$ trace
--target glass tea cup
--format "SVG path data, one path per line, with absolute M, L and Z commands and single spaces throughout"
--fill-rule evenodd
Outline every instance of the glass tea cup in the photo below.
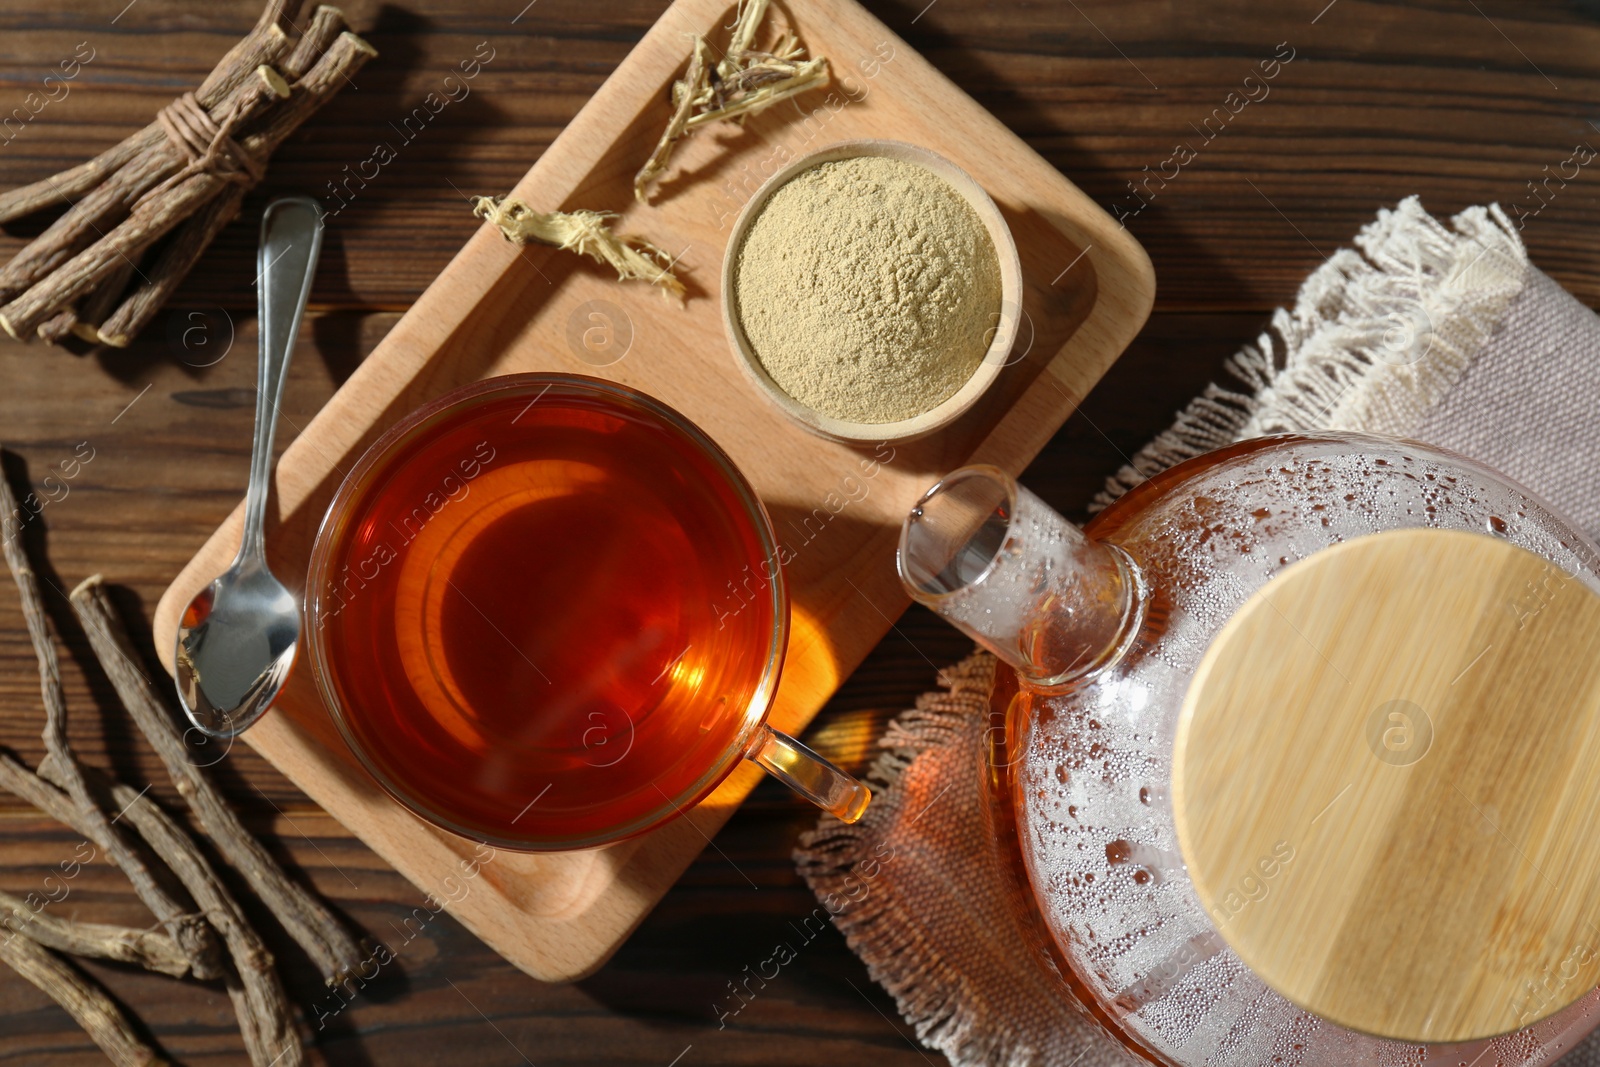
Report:
M 480 381 L 443 396 L 404 418 L 372 445 L 339 487 L 318 532 L 309 567 L 305 605 L 309 661 L 323 700 L 350 749 L 378 783 L 410 811 L 451 832 L 513 850 L 562 851 L 603 846 L 647 831 L 681 814 L 710 793 L 745 758 L 758 763 L 807 798 L 846 821 L 858 820 L 870 796 L 865 786 L 765 722 L 778 682 L 788 634 L 789 604 L 771 523 L 751 487 L 726 454 L 682 415 L 637 390 L 613 382 L 566 374 L 522 374 Z

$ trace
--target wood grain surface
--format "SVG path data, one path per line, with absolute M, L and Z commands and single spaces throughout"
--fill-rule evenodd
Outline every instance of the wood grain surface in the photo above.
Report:
M 544 246 L 517 247 L 483 226 L 284 455 L 275 473 L 277 522 L 266 538 L 268 559 L 292 583 L 306 568 L 328 500 L 367 447 L 406 413 L 460 385 L 495 375 L 531 372 L 588 373 L 643 390 L 683 414 L 727 452 L 765 506 L 786 556 L 790 639 L 767 721 L 778 730 L 800 733 L 907 606 L 893 564 L 901 519 L 931 483 L 964 462 L 987 462 L 1019 474 L 1143 325 L 1154 297 L 1150 263 L 1127 231 L 852 0 L 829 0 L 789 26 L 819 54 L 836 57 L 838 94 L 804 119 L 764 114 L 730 145 L 699 137 L 680 145 L 650 205 L 628 205 L 642 144 L 668 121 L 666 90 L 683 63 L 684 29 L 726 23 L 734 10 L 725 0 L 678 0 L 513 191 L 523 203 L 628 206 L 615 223 L 619 232 L 642 232 L 676 257 L 690 296 L 681 307 L 642 285 L 621 291 L 611 273 Z M 999 233 L 1016 234 L 1002 273 L 1011 331 L 1027 321 L 1027 334 L 986 367 L 995 377 L 950 424 L 934 433 L 865 445 L 827 440 L 778 411 L 734 362 L 717 293 L 747 175 L 773 172 L 823 142 L 857 142 L 890 132 L 927 148 L 968 174 L 996 157 L 1009 160 L 982 183 Z M 739 765 L 682 819 L 602 850 L 501 856 L 450 913 L 536 978 L 564 981 L 591 973 L 650 909 L 761 777 L 756 766 Z M 475 855 L 476 843 L 426 825 L 376 787 L 339 737 L 309 670 L 296 673 L 246 742 L 425 891 L 439 886 Z M 243 527 L 241 506 L 176 578 L 157 606 L 152 627 L 158 649 L 173 649 L 181 611 L 235 555 Z M 595 316 L 631 338 L 619 353 L 589 350 L 573 338 Z
M 1600 858 L 1593 830 L 1600 803 L 1593 767 L 1600 754 L 1600 594 L 1529 549 L 1471 530 L 1404 529 L 1359 537 L 1301 559 L 1251 596 L 1212 640 L 1185 698 L 1174 745 L 1171 793 L 1179 841 L 1196 890 L 1222 937 L 1263 981 L 1293 1003 L 1350 1030 L 1415 1044 L 1454 1045 L 1509 1033 L 1555 1016 L 1600 985 L 1600 958 L 1590 949 L 1600 910 L 1593 888 Z
M 1127 225 L 1156 261 L 1158 312 L 1023 479 L 1067 514 L 1078 514 L 1101 481 L 1294 295 L 1301 278 L 1381 207 L 1414 192 L 1437 214 L 1492 200 L 1521 207 L 1533 260 L 1590 306 L 1600 303 L 1600 177 L 1564 164 L 1580 143 L 1600 146 L 1600 21 L 1593 3 L 1200 0 L 1187 4 L 868 0 L 866 7 L 1110 211 L 1132 212 L 1145 173 L 1171 174 L 1180 141 L 1200 149 Z M 576 986 L 544 986 L 507 965 L 446 916 L 427 922 L 371 994 L 342 1009 L 324 996 L 292 946 L 275 938 L 319 1062 L 338 1064 L 935 1064 L 835 933 L 820 937 L 724 1029 L 713 1008 L 813 904 L 788 856 L 814 814 L 765 782 L 605 969 Z M 267 183 L 246 201 L 248 219 L 276 192 L 321 192 L 374 145 L 485 40 L 495 52 L 466 99 L 449 105 L 335 218 L 290 382 L 279 441 L 286 446 L 476 228 L 463 196 L 509 190 L 658 16 L 664 4 L 631 0 L 430 0 L 408 5 L 361 0 L 343 6 L 383 55 L 279 152 Z M 145 611 L 236 503 L 244 482 L 253 367 L 253 225 L 230 226 L 166 314 L 127 352 L 77 354 L 0 344 L 0 439 L 23 460 L 11 473 L 39 483 L 88 440 L 96 456 L 30 524 L 62 591 L 95 570 L 120 587 L 124 606 Z M 0 117 L 17 107 L 84 40 L 97 52 L 65 96 L 0 136 L 0 184 L 34 181 L 112 144 L 201 77 L 258 14 L 250 0 L 91 0 L 61 8 L 8 0 L 0 10 Z M 276 849 L 361 926 L 391 938 L 422 897 L 251 753 L 229 756 L 221 780 Z M 968 648 L 964 639 L 920 610 L 911 610 L 849 679 L 806 735 L 819 750 L 859 770 L 882 723 Z M 184 1063 L 243 1062 L 225 996 L 120 969 L 91 967 Z M 110 689 L 86 664 L 85 642 L 68 632 L 66 670 L 74 739 L 87 758 L 174 797 L 120 715 L 101 720 Z M 13 975 L 0 973 L 0 1063 L 62 1065 L 106 1062 L 54 1005 Z M 12 593 L 0 593 L 0 738 L 31 761 L 40 754 L 37 676 Z M 0 886 L 30 891 L 77 841 L 8 799 L 0 802 Z M 119 873 L 88 867 L 70 904 L 84 918 L 145 922 Z M 1204 124 L 1285 41 L 1295 57 L 1208 141 Z M 0 256 L 12 254 L 39 223 L 0 234 Z

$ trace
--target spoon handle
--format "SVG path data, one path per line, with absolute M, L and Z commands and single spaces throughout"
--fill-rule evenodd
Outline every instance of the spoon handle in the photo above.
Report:
M 287 197 L 274 200 L 266 207 L 261 224 L 257 279 L 258 301 L 259 363 L 256 413 L 243 536 L 238 560 L 264 557 L 264 531 L 276 423 L 287 371 L 319 257 L 323 231 L 322 212 L 318 201 L 308 197 Z

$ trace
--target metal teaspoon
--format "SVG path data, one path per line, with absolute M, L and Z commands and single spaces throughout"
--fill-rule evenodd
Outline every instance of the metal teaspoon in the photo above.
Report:
M 264 529 L 276 422 L 288 366 L 320 252 L 323 225 L 320 205 L 312 198 L 292 197 L 271 201 L 263 214 L 258 255 L 259 370 L 253 445 L 241 547 L 230 567 L 192 600 L 180 621 L 175 654 L 177 691 L 190 720 L 200 731 L 213 738 L 229 738 L 244 732 L 266 711 L 286 680 L 295 657 L 301 623 L 298 598 L 272 575 L 265 558 Z

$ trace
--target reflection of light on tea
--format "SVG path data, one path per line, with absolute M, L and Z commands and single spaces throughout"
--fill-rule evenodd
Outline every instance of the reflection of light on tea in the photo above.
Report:
M 719 617 L 713 606 L 727 583 L 765 561 L 763 540 L 720 467 L 675 432 L 595 399 L 542 394 L 535 405 L 519 395 L 448 417 L 407 448 L 402 462 L 374 472 L 334 560 L 334 574 L 348 564 L 364 584 L 345 595 L 324 626 L 353 733 L 385 776 L 466 834 L 567 841 L 631 825 L 692 792 L 719 760 L 737 759 L 736 744 L 759 707 L 776 619 L 771 596 Z
M 704 680 L 706 672 L 703 666 L 697 662 L 693 663 L 680 659 L 670 670 L 670 678 L 673 684 L 680 685 L 696 690 Z

